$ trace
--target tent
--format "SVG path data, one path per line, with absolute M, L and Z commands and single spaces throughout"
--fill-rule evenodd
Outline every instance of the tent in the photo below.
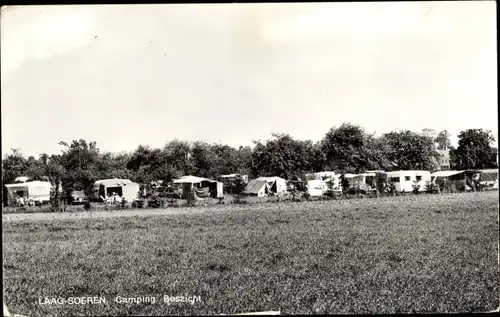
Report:
M 94 183 L 94 193 L 101 197 L 105 198 L 112 195 L 114 193 L 130 202 L 136 200 L 139 194 L 140 186 L 136 183 L 128 179 L 107 179 L 103 180 L 99 180 Z
M 270 192 L 279 195 L 283 194 L 287 192 L 287 183 L 285 179 L 278 177 L 274 176 L 276 177 L 260 177 L 256 179 L 260 181 L 265 181 L 269 186 Z
M 497 169 L 488 169 L 484 170 L 480 170 L 476 171 L 480 174 L 480 180 L 483 185 L 490 186 L 494 186 L 492 185 L 496 183 L 494 182 L 498 180 L 498 174 L 499 170 Z
M 50 201 L 50 195 L 52 186 L 49 182 L 37 181 L 33 181 L 31 182 L 20 183 L 12 184 L 6 184 L 4 188 L 5 188 L 4 203 L 7 205 L 14 205 L 16 197 L 22 197 L 26 200 L 31 200 L 34 202 L 38 202 L 42 203 Z
M 223 197 L 223 184 L 214 180 L 209 180 L 211 179 L 187 175 L 173 181 L 174 184 L 181 184 L 183 191 L 183 197 L 187 198 L 191 193 L 195 193 L 195 198 L 201 198 L 201 199 L 210 197 L 221 198 Z
M 269 189 L 266 181 L 264 180 L 260 180 L 254 179 L 249 182 L 242 193 L 246 195 L 262 197 L 266 196 L 269 191 Z
M 431 174 L 431 179 L 433 183 L 439 186 L 442 190 L 446 189 L 449 190 L 454 187 L 458 190 L 465 190 L 469 187 L 473 187 L 472 178 L 466 175 L 465 171 L 459 171 L 448 170 L 444 171 L 438 171 Z

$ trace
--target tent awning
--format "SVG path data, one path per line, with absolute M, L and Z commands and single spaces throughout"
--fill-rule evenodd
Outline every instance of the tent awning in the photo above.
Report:
M 20 183 L 8 184 L 3 185 L 8 188 L 14 188 L 18 187 L 20 188 L 25 187 L 25 188 L 37 186 L 35 187 L 44 187 L 51 188 L 52 186 L 49 182 L 37 181 L 33 181 L 31 182 Z
M 189 175 L 187 176 L 183 176 L 180 178 L 173 181 L 174 184 L 187 183 L 195 184 L 196 183 L 200 183 L 204 181 L 214 183 L 216 183 L 216 181 L 205 178 L 198 177 Z
M 431 177 L 447 177 L 458 174 L 462 173 L 464 171 L 438 171 L 431 174 Z
M 94 187 L 96 187 L 100 185 L 104 185 L 105 187 L 124 186 L 128 185 L 129 184 L 137 184 L 128 179 L 102 179 L 104 180 L 99 180 L 94 183 Z
M 478 172 L 485 173 L 498 174 L 499 170 L 500 169 L 484 169 L 482 170 L 478 170 Z

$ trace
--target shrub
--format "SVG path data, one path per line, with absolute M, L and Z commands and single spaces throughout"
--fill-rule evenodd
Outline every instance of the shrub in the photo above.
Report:
M 309 200 L 311 196 L 310 195 L 308 191 L 306 191 L 303 193 L 303 197 L 305 200 Z
M 143 208 L 144 204 L 144 200 L 140 199 L 138 200 L 137 200 L 133 202 L 132 203 L 132 208 Z
M 396 186 L 393 182 L 389 182 L 387 186 L 387 192 L 393 195 L 396 193 Z
M 155 195 L 152 195 L 148 202 L 147 206 L 153 208 L 159 208 L 163 207 L 163 199 L 157 194 L 153 194 Z
M 248 201 L 243 199 L 242 198 L 242 197 L 238 195 L 238 197 L 237 195 L 233 201 L 234 204 L 248 204 Z
M 348 180 L 343 173 L 340 178 L 340 182 L 341 184 L 342 190 L 344 193 L 348 192 L 350 185 Z
M 429 181 L 426 181 L 424 189 L 426 193 L 432 193 L 438 190 L 438 185 L 433 182 Z
M 90 202 L 86 202 L 84 205 L 84 209 L 86 210 L 90 210 L 91 207 Z

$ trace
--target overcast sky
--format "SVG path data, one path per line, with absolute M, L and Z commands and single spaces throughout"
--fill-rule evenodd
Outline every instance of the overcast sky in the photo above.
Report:
M 379 134 L 396 129 L 420 131 L 424 128 L 446 129 L 453 134 L 453 144 L 459 131 L 469 128 L 487 128 L 497 134 L 496 2 L 455 2 L 272 4 L 207 4 L 99 6 L 21 6 L 4 8 L 1 21 L 1 70 L 2 150 L 4 154 L 12 148 L 20 148 L 25 155 L 60 152 L 59 141 L 81 138 L 96 141 L 101 151 L 129 151 L 144 143 L 159 148 L 172 139 L 219 141 L 235 146 L 251 144 L 252 139 L 269 139 L 271 132 L 286 132 L 299 139 L 320 140 L 329 129 L 346 121 L 363 126 L 367 131 Z

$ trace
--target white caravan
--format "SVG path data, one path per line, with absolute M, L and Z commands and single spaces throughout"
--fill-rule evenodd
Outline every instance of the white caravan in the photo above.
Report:
M 413 186 L 416 182 L 419 186 L 419 191 L 424 191 L 426 182 L 431 180 L 431 173 L 428 171 L 415 170 L 411 171 L 398 171 L 386 172 L 388 181 L 394 183 L 397 191 L 402 192 L 413 192 Z

